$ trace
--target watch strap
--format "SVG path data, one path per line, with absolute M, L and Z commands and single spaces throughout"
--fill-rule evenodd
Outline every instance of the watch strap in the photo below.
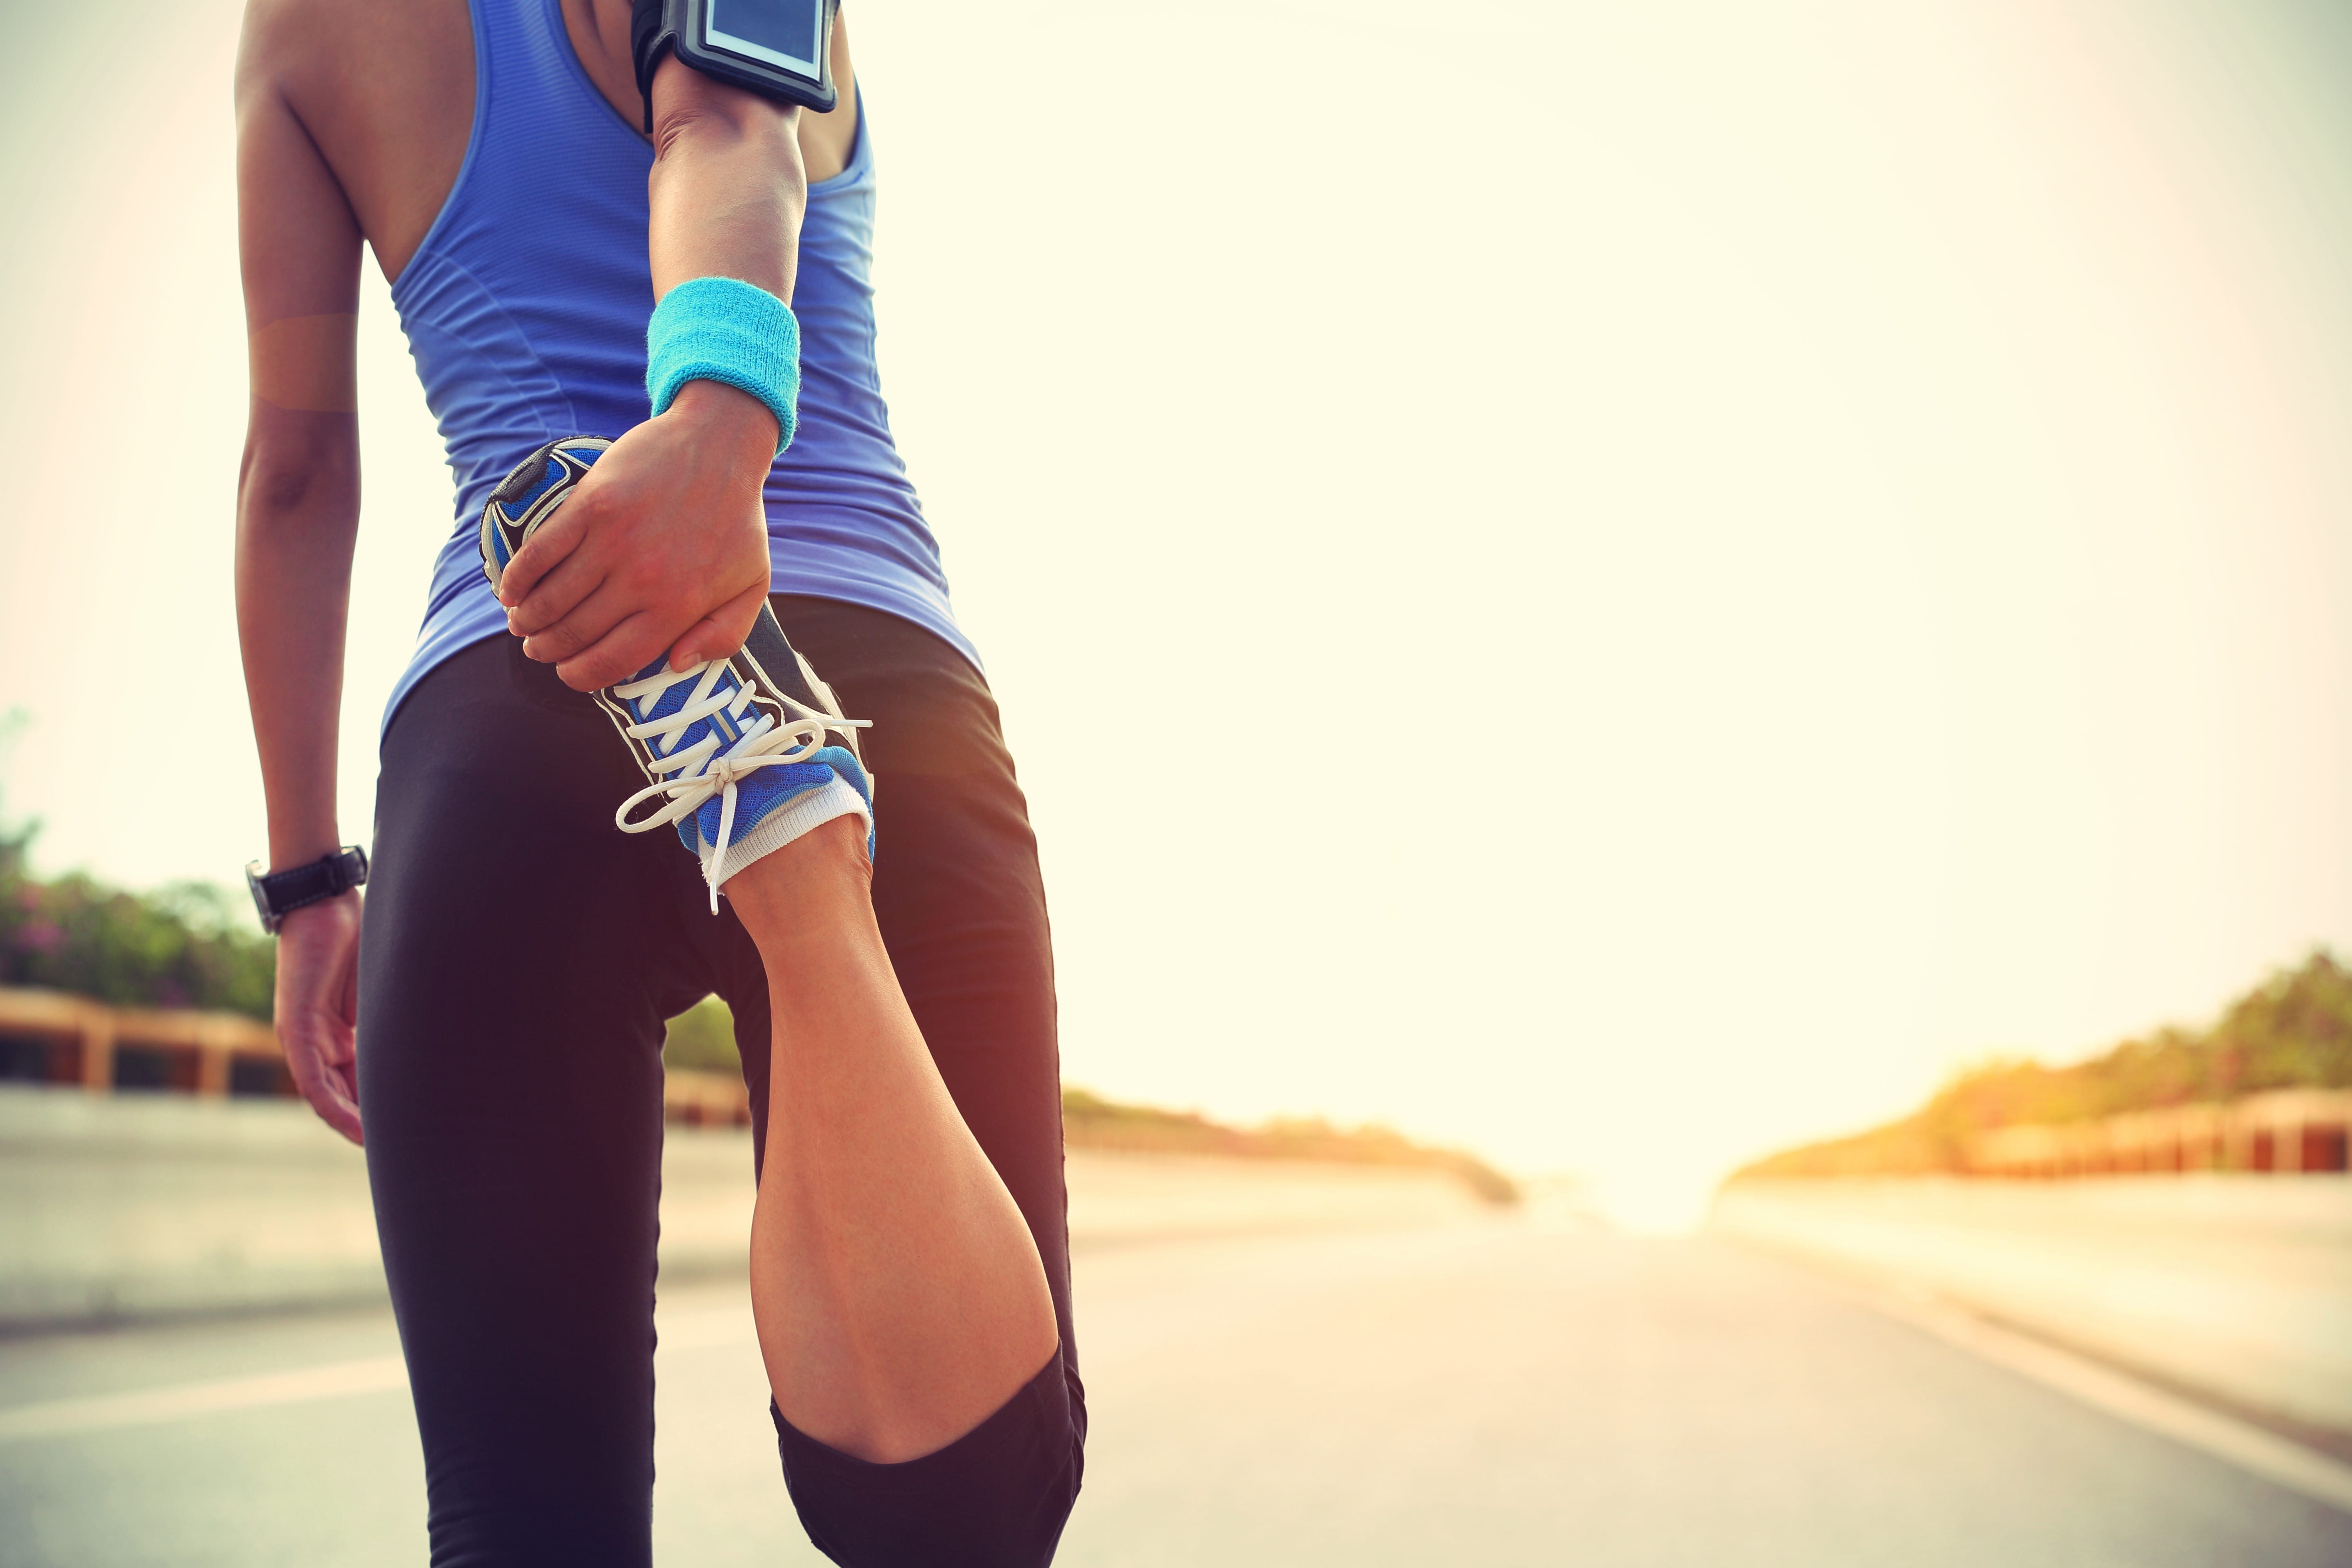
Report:
M 269 914 L 279 919 L 296 910 L 339 895 L 366 882 L 367 862 L 363 848 L 348 845 L 337 852 L 304 865 L 257 878 L 256 884 L 268 899 Z

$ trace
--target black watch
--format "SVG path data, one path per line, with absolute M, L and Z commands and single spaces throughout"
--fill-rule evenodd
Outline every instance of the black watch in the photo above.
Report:
M 248 863 L 245 874 L 264 931 L 275 934 L 286 915 L 298 909 L 338 896 L 366 882 L 369 864 L 363 848 L 347 845 L 336 852 L 300 867 L 264 875 L 260 860 Z

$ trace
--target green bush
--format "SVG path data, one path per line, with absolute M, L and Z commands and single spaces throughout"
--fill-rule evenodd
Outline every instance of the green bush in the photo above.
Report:
M 742 1070 L 734 1036 L 734 1020 L 726 1004 L 715 995 L 707 997 L 687 1011 L 669 1020 L 663 1050 L 663 1060 L 667 1068 L 738 1074 Z
M 267 1021 L 272 1014 L 275 943 L 258 930 L 247 902 L 209 884 L 184 881 L 144 895 L 111 889 L 79 872 L 45 881 L 31 876 L 26 858 L 36 826 L 0 827 L 0 984 L 56 987 L 121 1005 L 221 1009 Z

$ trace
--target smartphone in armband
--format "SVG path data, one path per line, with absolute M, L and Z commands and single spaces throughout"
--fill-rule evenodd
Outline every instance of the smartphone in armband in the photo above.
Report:
M 829 113 L 836 105 L 837 94 L 830 63 L 830 42 L 838 0 L 661 0 L 659 27 L 635 45 L 640 87 L 649 92 L 652 72 L 663 46 L 667 45 L 683 63 L 713 78 L 775 100 Z

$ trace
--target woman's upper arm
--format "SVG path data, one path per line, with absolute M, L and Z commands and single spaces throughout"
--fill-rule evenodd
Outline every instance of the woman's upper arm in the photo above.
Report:
M 240 260 L 251 357 L 252 392 L 258 404 L 303 412 L 350 413 L 356 409 L 354 354 L 362 234 L 341 187 L 287 100 L 288 74 L 302 68 L 301 49 L 317 47 L 318 30 L 298 27 L 288 5 L 257 3 L 248 12 L 235 81 Z

